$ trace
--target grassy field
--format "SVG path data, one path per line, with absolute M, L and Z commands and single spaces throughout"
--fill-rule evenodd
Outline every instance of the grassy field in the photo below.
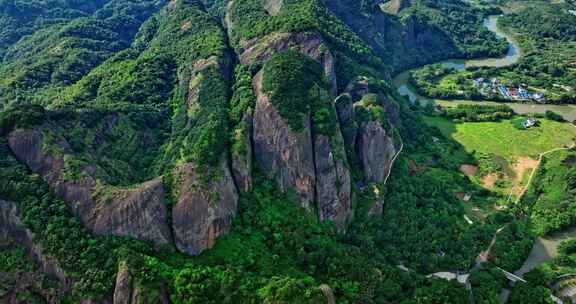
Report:
M 535 158 L 541 153 L 556 148 L 570 145 L 576 139 L 576 127 L 567 123 L 563 123 L 547 120 L 541 120 L 540 127 L 528 130 L 520 130 L 514 127 L 512 121 L 508 120 L 498 122 L 456 123 L 441 117 L 425 117 L 425 120 L 428 125 L 438 127 L 445 136 L 453 139 L 462 145 L 467 152 L 472 153 L 473 151 L 485 153 L 493 153 L 502 157 L 509 161 L 521 156 L 527 156 Z

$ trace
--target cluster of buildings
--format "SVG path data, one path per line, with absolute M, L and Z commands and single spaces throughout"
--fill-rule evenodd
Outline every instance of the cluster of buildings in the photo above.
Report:
M 482 78 L 478 78 L 473 80 L 475 86 L 479 91 L 483 95 L 498 94 L 505 99 L 511 100 L 522 101 L 534 101 L 541 102 L 545 101 L 545 96 L 541 93 L 533 93 L 527 90 L 524 86 L 520 86 L 517 88 L 507 86 L 497 79 L 490 80 Z

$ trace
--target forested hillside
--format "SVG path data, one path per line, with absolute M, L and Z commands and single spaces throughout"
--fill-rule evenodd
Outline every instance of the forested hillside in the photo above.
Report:
M 458 163 L 474 160 L 456 143 L 427 127 L 420 117 L 427 110 L 402 98 L 390 84 L 391 75 L 405 68 L 451 57 L 470 57 L 501 54 L 506 46 L 481 26 L 486 11 L 457 0 L 413 1 L 396 14 L 383 11 L 380 1 L 260 0 L 206 1 L 188 0 L 158 1 L 136 0 L 83 1 L 69 0 L 22 1 L 4 0 L 0 2 L 0 196 L 0 303 L 266 303 L 469 303 L 465 285 L 428 275 L 438 271 L 473 272 L 477 284 L 496 279 L 478 295 L 491 304 L 503 282 L 495 271 L 474 269 L 476 256 L 488 247 L 496 230 L 508 222 L 521 227 L 508 233 L 510 244 L 521 240 L 524 226 L 507 210 L 474 215 L 460 197 L 462 193 L 473 195 L 482 205 L 502 198 L 477 186 L 458 170 Z M 496 266 L 506 267 L 508 252 L 500 251 Z

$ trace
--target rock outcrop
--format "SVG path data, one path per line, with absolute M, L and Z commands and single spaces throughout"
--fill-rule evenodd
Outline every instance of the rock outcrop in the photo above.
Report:
M 232 159 L 232 172 L 238 190 L 242 192 L 249 192 L 252 188 L 253 151 L 252 146 L 253 122 L 253 116 L 250 111 L 245 113 L 240 123 L 234 131 L 234 141 L 232 145 L 231 157 Z
M 294 191 L 298 196 L 304 208 L 310 209 L 315 198 L 315 181 L 316 181 L 312 138 L 310 120 L 310 113 L 306 114 L 303 123 L 304 129 L 300 132 L 294 132 L 271 103 L 266 95 L 262 90 L 262 71 L 254 78 L 254 88 L 257 98 L 254 115 L 254 130 L 253 138 L 255 159 L 264 173 L 269 177 L 276 179 L 281 190 L 285 192 Z
M 342 133 L 344 140 L 346 151 L 349 156 L 355 153 L 355 147 L 358 130 L 358 127 L 355 121 L 355 117 L 353 101 L 352 97 L 348 94 L 343 94 L 336 99 L 335 104 L 339 122 Z
M 263 1 L 264 9 L 267 11 L 269 15 L 274 16 L 278 15 L 279 14 L 281 9 L 282 9 L 283 3 L 285 1 L 281 0 L 265 0 Z
M 240 62 L 245 65 L 262 64 L 269 60 L 275 54 L 291 49 L 295 50 L 314 59 L 322 65 L 326 76 L 329 81 L 331 89 L 331 93 L 334 97 L 337 93 L 337 82 L 334 56 L 332 54 L 326 46 L 322 36 L 317 32 L 303 32 L 299 33 L 273 33 L 262 38 L 249 41 L 243 46 L 244 50 L 240 55 Z
M 365 180 L 368 183 L 382 183 L 390 170 L 396 150 L 392 139 L 378 122 L 374 121 L 364 122 L 360 127 L 358 139 L 358 155 L 361 162 Z
M 238 194 L 226 160 L 223 156 L 219 166 L 210 170 L 214 172 L 208 172 L 189 163 L 178 168 L 173 172 L 174 180 L 178 182 L 174 186 L 178 199 L 172 211 L 172 219 L 175 242 L 179 250 L 191 255 L 198 255 L 204 250 L 212 247 L 215 243 L 217 237 L 226 234 L 230 231 L 233 219 L 237 211 Z
M 401 12 L 403 10 L 411 6 L 411 0 L 392 0 L 387 3 L 385 8 L 386 12 L 390 13 L 391 14 L 397 14 Z
M 132 303 L 133 286 L 132 277 L 129 271 L 127 263 L 125 261 L 121 261 L 119 264 L 117 273 L 113 299 L 115 304 L 125 304 Z
M 351 216 L 351 179 L 349 171 L 341 133 L 339 131 L 331 138 L 324 135 L 317 135 L 314 143 L 316 178 L 316 199 L 319 218 L 322 221 L 329 220 L 333 222 L 339 231 L 344 231 L 347 223 Z
M 47 183 L 51 186 L 55 193 L 65 201 L 77 217 L 81 219 L 85 226 L 96 234 L 126 236 L 151 242 L 157 245 L 166 245 L 171 243 L 171 235 L 167 220 L 167 213 L 163 187 L 161 180 L 157 179 L 129 189 L 116 189 L 105 186 L 94 177 L 96 168 L 91 165 L 86 165 L 79 169 L 79 177 L 73 179 L 67 178 L 65 157 L 73 157 L 70 148 L 64 139 L 56 138 L 53 143 L 48 143 L 43 132 L 50 133 L 49 127 L 34 129 L 19 129 L 11 133 L 9 137 L 9 146 L 19 161 L 23 162 L 34 172 L 40 174 Z M 56 153 L 50 153 L 46 150 L 49 145 L 55 145 Z
M 280 115 L 262 89 L 263 72 L 259 72 L 254 79 L 253 85 L 257 98 L 254 114 L 254 125 L 253 138 L 255 159 L 264 173 L 277 180 L 280 189 L 285 192 L 294 191 L 298 196 L 303 207 L 309 209 L 316 203 L 319 219 L 323 221 L 328 220 L 333 222 L 339 231 L 343 231 L 351 215 L 351 179 L 344 146 L 344 141 L 338 124 L 333 136 L 314 134 L 314 127 L 311 122 L 311 113 L 305 113 L 302 130 L 298 132 L 294 131 Z
M 170 302 L 163 286 L 156 286 L 156 289 L 152 296 L 150 290 L 146 290 L 136 282 L 132 274 L 126 261 L 121 261 L 119 264 L 113 298 L 113 304 L 169 304 Z
M 328 304 L 335 304 L 336 302 L 333 290 L 332 289 L 329 285 L 325 284 L 323 284 L 319 286 L 320 289 L 323 294 L 326 301 L 325 303 Z
M 57 260 L 45 254 L 39 245 L 34 244 L 34 234 L 22 223 L 20 212 L 16 204 L 6 201 L 0 200 L 0 239 L 9 239 L 15 241 L 21 246 L 26 249 L 27 253 L 37 262 L 41 272 L 58 279 L 62 286 L 63 291 L 70 290 L 73 281 L 69 278 L 61 267 Z

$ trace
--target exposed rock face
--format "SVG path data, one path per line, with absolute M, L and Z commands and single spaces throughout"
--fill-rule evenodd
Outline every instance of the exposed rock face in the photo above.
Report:
M 113 304 L 166 304 L 170 303 L 162 285 L 158 287 L 160 293 L 154 293 L 154 296 L 152 297 L 135 282 L 128 265 L 125 261 L 121 261 L 119 264 L 113 299 Z
M 358 154 L 362 167 L 366 183 L 382 183 L 390 170 L 391 170 L 392 163 L 396 150 L 392 138 L 387 135 L 383 127 L 377 121 L 370 121 L 362 124 L 360 127 L 358 139 Z
M 355 149 L 356 139 L 358 131 L 358 127 L 355 121 L 355 115 L 353 101 L 349 94 L 343 94 L 336 99 L 335 104 L 339 122 L 342 133 L 344 140 L 347 154 L 355 153 Z
M 331 87 L 331 94 L 335 96 L 337 93 L 337 82 L 334 57 L 325 44 L 321 35 L 317 32 L 303 32 L 301 33 L 274 33 L 260 39 L 248 41 L 244 46 L 244 50 L 240 56 L 240 62 L 245 65 L 249 65 L 259 63 L 263 63 L 270 59 L 275 54 L 291 49 L 295 50 L 314 59 L 323 66 L 325 75 L 329 80 Z
M 125 261 L 119 262 L 119 267 L 116 279 L 116 283 L 114 293 L 114 304 L 126 304 L 131 303 L 133 290 L 133 285 L 132 278 L 129 272 L 127 264 Z
M 329 220 L 334 222 L 338 230 L 343 231 L 351 215 L 351 180 L 346 158 L 343 139 L 339 127 L 332 138 L 322 135 L 313 136 L 309 112 L 304 119 L 302 132 L 297 133 L 291 129 L 270 102 L 268 98 L 262 91 L 262 71 L 254 78 L 254 87 L 257 97 L 257 101 L 254 116 L 254 130 L 253 134 L 255 158 L 265 174 L 276 179 L 281 190 L 286 191 L 294 190 L 299 197 L 303 207 L 310 208 L 316 201 L 320 221 Z
M 399 121 L 400 117 L 399 108 L 398 104 L 394 101 L 390 99 L 383 97 L 381 97 L 383 101 L 382 100 L 382 105 L 387 115 L 389 121 L 392 125 L 396 125 Z
M 411 5 L 411 0 L 391 0 L 388 4 L 386 10 L 388 13 L 393 14 L 397 14 L 406 8 L 410 7 Z
M 26 249 L 29 255 L 38 263 L 41 272 L 49 275 L 59 280 L 64 290 L 68 290 L 72 287 L 72 282 L 67 276 L 57 261 L 53 258 L 44 254 L 41 247 L 33 243 L 34 236 L 32 232 L 22 223 L 20 213 L 16 205 L 10 202 L 0 200 L 0 239 L 12 239 Z
M 268 13 L 269 15 L 274 16 L 278 15 L 283 5 L 283 0 L 264 0 L 264 8 Z
M 55 143 L 62 152 L 60 155 L 52 155 L 45 150 L 46 141 L 41 129 L 27 130 L 20 129 L 11 133 L 9 137 L 9 145 L 19 161 L 23 162 L 33 171 L 40 174 L 56 193 L 60 197 L 69 205 L 75 215 L 80 218 L 86 227 L 97 234 L 127 236 L 142 240 L 149 241 L 157 245 L 165 245 L 171 243 L 170 229 L 167 224 L 167 214 L 163 188 L 161 180 L 157 179 L 143 184 L 133 189 L 109 190 L 104 187 L 104 191 L 111 191 L 105 195 L 99 195 L 97 187 L 102 187 L 93 176 L 95 168 L 89 165 L 82 168 L 82 176 L 75 180 L 67 180 L 64 175 L 65 155 L 71 155 L 69 145 L 62 139 L 56 139 Z
M 419 21 L 415 18 L 402 19 L 386 13 L 375 7 L 369 9 L 369 12 L 363 12 L 360 6 L 360 1 L 354 0 L 321 0 L 325 5 L 354 31 L 365 43 L 373 48 L 375 53 L 382 57 L 386 57 L 386 61 L 395 71 L 399 71 L 459 55 L 459 51 L 449 36 L 432 23 L 425 20 Z M 388 3 L 389 12 L 396 13 L 412 5 L 411 0 L 393 0 Z
M 334 294 L 332 289 L 329 285 L 325 284 L 323 284 L 319 287 L 323 294 L 325 298 L 326 302 L 326 304 L 335 304 L 336 302 Z
M 349 95 L 353 102 L 356 102 L 362 99 L 362 97 L 370 93 L 369 86 L 369 80 L 365 78 L 358 78 L 350 82 L 346 88 L 346 93 Z
M 235 142 L 232 148 L 232 171 L 236 185 L 239 191 L 248 192 L 252 189 L 252 166 L 253 168 L 252 159 L 253 155 L 252 146 L 253 117 L 251 113 L 247 111 L 244 115 L 242 120 L 235 130 L 234 139 Z
M 351 179 L 344 149 L 342 136 L 338 130 L 332 139 L 322 135 L 316 136 L 315 144 L 316 186 L 316 197 L 319 217 L 320 221 L 331 220 L 339 231 L 344 231 L 347 223 L 351 216 Z M 337 143 L 330 143 L 334 141 Z
M 449 54 L 454 54 L 455 48 L 453 42 L 449 36 L 440 30 L 428 24 L 424 24 L 415 16 L 411 16 L 406 21 L 402 32 L 402 36 L 404 45 L 407 49 L 411 49 L 430 50 L 431 53 L 444 52 L 445 56 L 449 56 Z
M 254 79 L 254 88 L 257 98 L 254 116 L 254 130 L 253 138 L 255 159 L 268 177 L 276 179 L 280 189 L 284 191 L 294 190 L 299 197 L 303 207 L 309 209 L 314 201 L 316 176 L 315 175 L 313 147 L 310 122 L 310 113 L 307 114 L 303 122 L 304 130 L 298 133 L 293 131 L 270 102 L 268 97 L 262 91 L 262 71 Z
M 237 211 L 238 194 L 231 173 L 223 156 L 219 168 L 214 169 L 214 176 L 209 176 L 210 172 L 202 171 L 194 165 L 189 163 L 177 168 L 173 174 L 178 184 L 174 186 L 178 194 L 178 201 L 173 209 L 173 228 L 176 246 L 181 251 L 191 255 L 199 255 L 203 250 L 211 248 L 215 244 L 216 238 L 229 232 L 231 228 L 232 221 Z

